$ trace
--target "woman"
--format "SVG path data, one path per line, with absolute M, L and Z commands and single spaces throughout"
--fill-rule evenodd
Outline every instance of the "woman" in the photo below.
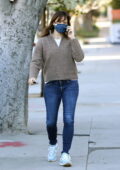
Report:
M 63 147 L 59 164 L 63 166 L 72 166 L 71 158 L 69 152 L 71 147 L 74 131 L 74 119 L 76 103 L 79 91 L 79 90 L 76 62 L 80 62 L 83 60 L 84 56 L 83 52 L 77 39 L 75 39 L 71 30 L 70 25 L 70 16 L 66 12 L 62 11 L 57 11 L 53 16 L 48 27 L 45 29 L 36 45 L 30 67 L 30 73 L 29 84 L 31 85 L 36 82 L 37 77 L 40 69 L 43 69 L 44 81 L 45 79 L 44 88 L 44 96 L 47 114 L 46 119 L 46 126 L 49 140 L 48 157 L 48 161 L 56 161 L 57 157 L 58 144 L 57 141 L 57 124 L 58 110 L 60 105 L 61 99 L 63 103 L 63 119 L 64 123 L 63 132 Z

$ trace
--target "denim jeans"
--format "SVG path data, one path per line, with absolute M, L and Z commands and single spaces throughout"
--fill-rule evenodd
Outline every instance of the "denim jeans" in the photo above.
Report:
M 79 87 L 78 80 L 55 80 L 44 84 L 44 96 L 46 108 L 47 115 L 46 118 L 46 126 L 49 140 L 49 144 L 53 145 L 57 143 L 57 124 L 58 112 L 61 101 L 62 99 L 63 107 L 63 121 L 64 125 L 63 130 L 63 148 L 62 152 L 70 153 L 69 152 L 69 151 L 71 147 L 74 131 L 74 119 L 76 103 L 79 92 Z

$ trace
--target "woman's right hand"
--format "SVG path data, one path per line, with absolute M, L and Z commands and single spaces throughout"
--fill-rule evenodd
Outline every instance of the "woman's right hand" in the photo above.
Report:
M 37 84 L 36 83 L 36 78 L 33 77 L 28 80 L 29 85 Z

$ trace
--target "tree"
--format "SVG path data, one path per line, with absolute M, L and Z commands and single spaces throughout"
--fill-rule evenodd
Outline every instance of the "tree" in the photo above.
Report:
M 28 85 L 29 67 L 32 54 L 32 49 L 34 38 L 42 11 L 46 4 L 47 0 L 4 0 L 0 0 L 0 133 L 8 130 L 13 131 L 26 131 L 26 128 L 28 116 Z
M 77 23 L 77 28 L 75 24 L 74 26 L 76 31 L 80 29 L 78 28 L 82 28 L 83 30 L 88 32 L 93 31 L 94 19 L 99 16 L 100 12 L 99 11 L 100 7 L 106 4 L 109 4 L 111 0 L 73 0 L 75 1 L 69 0 L 48 0 L 48 3 L 53 3 L 53 5 L 51 5 L 51 8 L 55 10 L 65 10 L 71 13 L 73 18 L 73 14 L 77 14 L 74 18 L 75 23 Z M 112 0 L 115 1 L 120 1 L 120 0 Z
M 98 3 L 100 3 L 96 0 L 84 0 L 77 6 L 79 7 L 77 7 L 82 15 L 81 14 L 82 18 L 82 26 L 81 24 L 82 29 L 88 31 L 92 31 L 93 29 L 93 24 L 94 24 L 93 20 L 93 16 L 97 16 L 99 14 L 98 11 Z
M 120 0 L 112 0 L 111 3 L 112 8 L 115 9 L 120 9 Z
M 67 0 L 48 0 L 48 5 L 52 4 L 51 5 L 50 8 L 56 11 L 61 10 L 65 10 L 65 11 L 74 13 L 75 12 L 75 8 L 77 5 L 81 0 L 73 0 L 75 1 Z
M 98 4 L 101 3 L 97 0 L 73 0 L 75 1 L 67 0 L 49 0 L 48 2 L 55 4 L 52 7 L 50 7 L 56 11 L 59 10 L 65 10 L 72 14 L 72 16 L 75 14 L 77 14 L 76 17 L 74 17 L 76 21 L 74 21 L 80 23 L 76 20 L 79 20 L 79 13 L 82 17 L 83 24 L 81 25 L 84 30 L 88 31 L 92 31 L 93 27 L 93 16 L 97 16 L 98 14 Z

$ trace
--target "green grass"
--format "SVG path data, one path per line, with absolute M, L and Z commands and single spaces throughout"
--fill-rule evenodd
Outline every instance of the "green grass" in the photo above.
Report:
M 118 20 L 113 20 L 112 23 L 120 23 L 120 19 Z
M 93 30 L 91 31 L 87 31 L 83 29 L 80 29 L 78 32 L 77 30 L 76 36 L 82 38 L 88 38 L 97 37 L 99 33 L 99 28 L 97 26 L 93 26 Z

